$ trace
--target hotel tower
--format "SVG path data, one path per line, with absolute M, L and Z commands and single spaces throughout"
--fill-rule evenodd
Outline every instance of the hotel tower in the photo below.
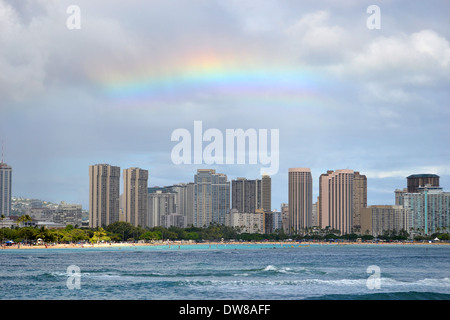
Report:
M 312 176 L 309 168 L 289 168 L 288 186 L 289 226 L 289 232 L 294 233 L 311 226 L 312 222 Z
M 328 227 L 332 229 L 340 230 L 341 234 L 348 234 L 352 232 L 353 222 L 353 203 L 354 171 L 352 170 L 345 169 L 334 171 L 330 170 L 320 176 L 319 186 L 320 190 L 319 199 L 319 225 L 322 229 Z
M 89 227 L 93 228 L 106 226 L 112 223 L 119 221 L 119 209 L 120 167 L 114 166 L 107 164 L 98 164 L 89 166 L 90 186 L 89 209 Z
M 213 169 L 198 169 L 197 173 L 194 177 L 194 210 L 193 225 L 196 227 L 207 227 L 211 224 L 225 224 L 226 215 L 230 212 L 230 183 L 227 179 L 226 174 L 218 173 Z
M 123 206 L 125 214 L 125 221 L 136 227 L 139 226 L 144 227 L 148 225 L 147 216 L 148 188 L 148 170 L 144 170 L 139 168 L 129 168 L 123 170 Z
M 5 217 L 10 216 L 11 210 L 11 203 L 12 195 L 11 197 L 12 175 L 12 167 L 8 165 L 2 161 L 0 164 L 0 215 L 4 215 Z

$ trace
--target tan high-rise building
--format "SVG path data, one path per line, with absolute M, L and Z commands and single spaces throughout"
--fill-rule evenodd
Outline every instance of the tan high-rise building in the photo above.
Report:
M 289 168 L 288 204 L 289 208 L 289 232 L 294 233 L 311 226 L 312 222 L 312 176 L 309 168 Z
M 363 209 L 367 207 L 367 179 L 365 175 L 361 175 L 359 172 L 355 171 L 354 173 L 353 188 L 354 192 L 353 193 L 353 232 L 361 233 L 361 214 Z
M 148 225 L 147 218 L 148 185 L 148 170 L 144 170 L 139 168 L 129 168 L 123 170 L 123 186 L 124 190 L 123 195 L 123 206 L 125 217 L 125 221 L 137 227 L 138 226 L 144 227 Z
M 93 228 L 106 226 L 119 220 L 119 210 L 120 176 L 120 167 L 114 166 L 107 164 L 98 164 L 89 166 L 90 186 L 89 209 L 89 227 Z
M 319 187 L 319 223 L 321 228 L 328 228 L 339 230 L 343 234 L 348 234 L 352 232 L 353 220 L 353 190 L 354 170 L 343 169 L 334 171 L 330 170 L 320 176 Z

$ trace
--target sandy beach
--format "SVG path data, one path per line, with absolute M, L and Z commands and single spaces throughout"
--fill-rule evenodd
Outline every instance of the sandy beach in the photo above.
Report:
M 411 245 L 450 245 L 450 243 L 441 241 L 429 242 L 329 242 L 325 241 L 309 242 L 289 242 L 285 241 L 263 242 L 206 242 L 198 243 L 186 241 L 170 241 L 166 242 L 144 243 L 96 243 L 92 244 L 88 243 L 80 244 L 54 244 L 32 245 L 15 244 L 1 247 L 2 250 L 15 249 L 42 249 L 87 248 L 101 248 L 124 247 L 160 246 L 203 246 L 208 245 L 212 247 L 231 245 L 268 245 L 279 246 L 294 247 L 314 245 L 328 245 L 333 246 L 356 245 L 394 245 L 398 246 Z

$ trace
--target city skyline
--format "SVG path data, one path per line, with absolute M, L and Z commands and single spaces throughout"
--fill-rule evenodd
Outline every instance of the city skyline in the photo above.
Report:
M 177 143 L 171 140 L 171 134 L 182 127 L 195 136 L 194 122 L 201 121 L 204 132 L 223 134 L 228 130 L 253 130 L 258 133 L 279 131 L 279 166 L 277 174 L 272 175 L 272 207 L 288 202 L 288 168 L 307 167 L 311 169 L 314 200 L 319 194 L 319 176 L 328 170 L 351 169 L 358 170 L 367 176 L 368 205 L 393 203 L 392 190 L 404 185 L 405 176 L 422 173 L 439 174 L 441 185 L 450 185 L 449 123 L 450 51 L 449 3 L 445 0 L 436 0 L 432 5 L 419 1 L 300 1 L 158 1 L 76 1 L 80 14 L 79 28 L 73 26 L 67 2 L 29 2 L 0 0 L 0 101 L 0 137 L 4 146 L 3 160 L 13 168 L 12 195 L 82 204 L 83 208 L 90 206 L 86 167 L 93 163 L 111 163 L 122 168 L 137 167 L 149 170 L 149 186 L 163 186 L 191 180 L 196 169 L 210 168 L 226 173 L 230 180 L 240 177 L 259 177 L 261 169 L 269 167 L 258 153 L 258 163 L 210 165 L 204 156 L 201 164 L 175 164 L 170 153 Z M 380 26 L 373 28 L 374 17 L 367 9 L 373 5 L 379 6 Z M 207 146 L 221 144 L 202 136 L 205 155 L 215 156 Z
M 123 170 L 124 192 L 119 196 L 120 167 L 104 164 L 89 165 L 90 197 L 90 206 L 88 223 L 91 228 L 106 226 L 115 222 L 123 221 L 135 226 L 148 227 L 204 227 L 214 224 L 236 227 L 245 232 L 270 234 L 280 228 L 288 234 L 304 233 L 308 230 L 338 230 L 342 235 L 350 233 L 379 235 L 388 232 L 409 232 L 413 235 L 448 229 L 450 220 L 448 214 L 450 192 L 445 192 L 439 182 L 440 176 L 433 174 L 415 174 L 407 177 L 407 187 L 395 190 L 395 205 L 367 205 L 367 178 L 358 171 L 346 169 L 330 170 L 320 176 L 320 193 L 317 202 L 313 203 L 311 188 L 312 182 L 310 168 L 289 168 L 289 205 L 282 203 L 279 209 L 268 210 L 262 205 L 271 195 L 271 178 L 264 174 L 261 179 L 249 180 L 243 177 L 230 181 L 225 173 L 218 173 L 213 169 L 198 169 L 193 182 L 161 187 L 147 187 L 148 170 L 133 167 Z M 63 226 L 68 223 L 81 224 L 82 205 L 76 204 L 68 204 L 61 202 L 58 206 L 58 210 L 50 210 L 32 205 L 30 213 L 37 223 Z
M 352 172 L 358 180 L 361 180 L 359 187 L 363 186 L 364 192 L 352 200 L 358 202 L 357 209 L 373 206 L 382 205 L 398 205 L 398 197 L 403 193 L 407 192 L 412 180 L 421 181 L 420 185 L 416 183 L 416 189 L 420 186 L 424 186 L 423 182 L 429 183 L 431 187 L 440 186 L 440 176 L 436 174 L 424 173 L 417 174 L 417 173 L 404 177 L 404 184 L 395 186 L 395 189 L 391 190 L 392 199 L 388 199 L 387 203 L 370 203 L 367 191 L 368 179 L 357 170 L 347 169 L 343 169 L 327 170 L 319 174 L 317 179 L 312 178 L 311 168 L 289 168 L 288 173 L 301 172 L 307 172 L 311 180 L 309 184 L 314 185 L 315 179 L 320 190 L 320 181 L 322 177 L 334 172 Z M 143 181 L 147 182 L 146 189 L 148 193 L 155 192 L 150 189 L 167 191 L 164 189 L 194 184 L 196 173 L 192 173 L 193 178 L 186 181 L 179 181 L 176 183 L 168 183 L 164 185 L 152 185 L 148 183 L 149 175 L 149 171 L 143 168 L 131 167 L 124 169 L 117 165 L 112 165 L 108 163 L 89 165 L 89 172 L 88 179 L 90 180 L 89 184 L 92 188 L 93 182 L 91 175 L 96 174 L 101 175 L 95 167 L 114 167 L 116 184 L 118 179 L 118 186 L 114 188 L 118 190 L 119 198 L 126 198 L 127 189 L 126 184 L 130 185 L 131 181 L 123 182 L 132 179 L 133 188 L 143 189 Z M 219 173 L 226 178 L 229 184 L 230 201 L 230 209 L 233 209 L 233 183 L 242 181 L 257 182 L 261 199 L 257 200 L 257 204 L 262 208 L 262 191 L 261 189 L 263 177 L 267 177 L 271 186 L 271 177 L 265 174 L 257 178 L 238 177 L 228 179 L 227 173 Z M 2 168 L 8 170 L 8 182 L 12 184 L 12 167 L 2 162 Z M 286 201 L 274 204 L 271 200 L 272 206 L 271 210 L 277 210 L 290 202 Z M 49 201 L 47 197 L 42 198 L 17 196 L 11 194 L 11 199 L 16 198 L 37 199 L 35 200 Z M 118 207 L 124 210 L 124 219 L 131 220 L 126 210 L 127 206 L 125 201 Z M 320 199 L 320 191 L 316 194 L 312 193 L 312 204 L 319 203 Z M 215 169 L 205 168 L 196 169 L 197 172 L 215 172 Z M 73 202 L 71 204 L 81 204 L 83 209 L 89 211 L 90 205 L 89 201 L 86 206 L 81 203 Z M 67 203 L 66 199 L 58 199 L 55 203 Z M 286 181 L 287 186 L 291 183 L 289 177 Z M 285 195 L 286 199 L 289 199 L 289 191 Z M 141 175 L 141 180 L 134 177 L 139 177 L 139 171 Z M 120 175 L 120 170 L 123 170 L 124 175 Z M 269 186 L 270 199 L 272 193 Z M 134 192 L 133 192 L 134 197 L 139 198 Z M 352 218 L 355 219 L 355 212 Z M 129 178 L 131 173 L 133 178 Z M 241 200 L 248 202 L 248 200 Z

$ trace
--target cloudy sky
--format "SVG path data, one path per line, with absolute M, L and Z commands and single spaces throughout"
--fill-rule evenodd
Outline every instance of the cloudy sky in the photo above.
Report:
M 435 173 L 441 176 L 441 186 L 450 191 L 450 5 L 450 1 L 323 1 L 252 0 L 92 1 L 10 1 L 0 0 L 0 137 L 4 142 L 4 161 L 13 167 L 13 195 L 59 202 L 80 203 L 89 208 L 88 165 L 106 162 L 123 168 L 140 167 L 150 171 L 149 187 L 192 181 L 197 168 L 213 168 L 228 175 L 230 180 L 242 176 L 251 179 L 260 177 L 261 164 L 245 165 L 175 165 L 170 156 L 176 142 L 170 141 L 173 130 L 184 128 L 193 134 L 194 121 L 202 121 L 203 129 L 213 128 L 225 133 L 226 129 L 279 129 L 279 171 L 272 176 L 274 209 L 280 209 L 280 202 L 287 202 L 287 172 L 290 167 L 311 167 L 316 198 L 321 173 L 327 170 L 352 169 L 368 176 L 368 204 L 394 204 L 394 189 L 406 187 L 406 176 L 418 173 Z M 366 11 L 373 3 L 380 8 L 380 20 Z M 79 21 L 75 12 L 66 9 L 75 4 L 80 10 Z M 368 29 L 368 24 L 379 21 L 381 29 Z

